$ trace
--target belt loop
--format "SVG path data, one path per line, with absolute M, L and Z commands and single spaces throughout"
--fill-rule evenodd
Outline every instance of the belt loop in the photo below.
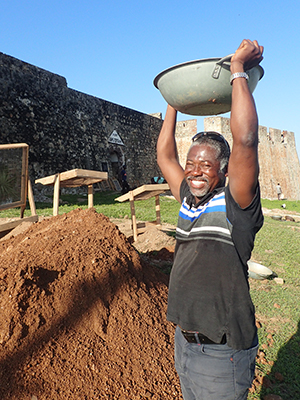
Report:
M 194 333 L 194 336 L 197 344 L 200 345 L 201 345 L 200 339 L 198 333 Z

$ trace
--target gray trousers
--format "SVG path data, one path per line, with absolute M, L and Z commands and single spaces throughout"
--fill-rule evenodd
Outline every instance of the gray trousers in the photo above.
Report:
M 231 348 L 226 344 L 223 345 L 188 343 L 182 334 L 178 326 L 175 333 L 175 366 L 180 379 L 182 393 L 184 400 L 246 400 L 248 395 L 248 391 L 252 384 L 255 367 L 255 363 L 258 347 L 258 340 L 255 341 L 254 346 L 246 350 L 235 350 Z

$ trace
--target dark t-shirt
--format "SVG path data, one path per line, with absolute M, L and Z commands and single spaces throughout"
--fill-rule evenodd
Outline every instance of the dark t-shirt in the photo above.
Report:
M 247 262 L 250 258 L 254 243 L 255 235 L 264 223 L 261 208 L 259 186 L 255 197 L 250 205 L 246 209 L 241 209 L 232 197 L 228 187 L 216 189 L 207 195 L 197 205 L 193 204 L 194 199 L 184 179 L 180 192 L 182 204 L 179 214 L 176 236 L 177 239 L 173 266 L 170 278 L 167 318 L 184 329 L 200 332 L 216 342 L 220 342 L 224 334 L 226 334 L 228 345 L 236 349 L 245 349 L 250 347 L 256 334 L 254 307 L 250 297 L 249 290 Z
M 121 171 L 121 177 L 122 181 L 127 181 L 127 177 L 126 170 L 124 169 L 122 170 Z

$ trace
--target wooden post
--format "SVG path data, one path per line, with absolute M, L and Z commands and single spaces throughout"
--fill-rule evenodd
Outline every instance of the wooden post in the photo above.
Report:
M 25 209 L 26 207 L 26 203 L 25 205 L 21 205 L 20 212 L 20 218 L 22 219 L 24 216 Z
M 130 191 L 129 193 L 129 197 L 131 213 L 132 224 L 133 234 L 133 238 L 135 242 L 137 239 L 137 227 L 135 211 L 134 200 L 133 191 Z
M 160 208 L 160 204 L 159 195 L 156 195 L 155 198 L 155 202 L 156 208 L 155 206 L 156 212 L 156 225 L 160 226 L 161 225 Z
M 88 186 L 88 208 L 92 208 L 93 206 L 93 184 L 89 185 Z
M 56 216 L 58 215 L 59 211 L 59 198 L 60 182 L 60 178 L 59 174 L 56 174 L 55 177 L 54 186 L 53 203 L 53 215 Z
M 28 145 L 26 145 L 22 150 L 22 165 L 21 186 L 21 200 L 23 204 L 22 204 L 20 212 L 20 218 L 24 218 L 24 213 L 26 206 L 27 193 L 28 187 L 27 183 L 28 177 Z
M 31 182 L 29 178 L 28 181 L 28 199 L 30 207 L 31 213 L 32 215 L 36 215 L 36 211 L 34 199 L 32 188 Z

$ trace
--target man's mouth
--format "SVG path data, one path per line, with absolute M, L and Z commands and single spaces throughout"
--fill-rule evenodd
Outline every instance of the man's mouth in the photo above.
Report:
M 202 178 L 203 179 L 198 179 L 189 177 L 188 180 L 189 181 L 191 186 L 195 188 L 200 189 L 205 186 L 208 182 L 207 180 Z

